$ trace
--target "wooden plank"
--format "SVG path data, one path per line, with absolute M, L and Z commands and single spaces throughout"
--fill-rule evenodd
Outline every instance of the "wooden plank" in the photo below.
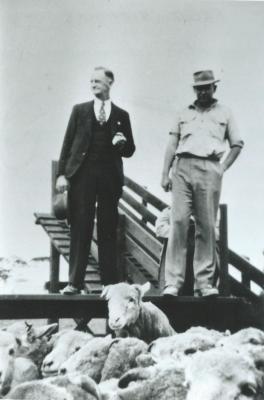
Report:
M 0 319 L 4 319 L 51 318 L 72 318 L 76 317 L 105 318 L 107 317 L 107 306 L 105 301 L 94 295 L 86 295 L 64 296 L 57 294 L 51 294 L 47 295 L 12 295 L 0 296 Z
M 60 247 L 68 247 L 68 249 L 70 245 L 70 241 L 69 237 L 68 239 L 59 239 L 55 238 L 57 239 L 53 239 L 54 243 L 55 243 Z
M 147 282 L 148 281 L 151 283 L 154 288 L 158 288 L 158 282 L 151 277 L 144 269 L 140 264 L 134 262 L 132 257 L 126 256 L 125 258 L 125 262 L 128 273 L 128 281 L 131 283 L 137 283 L 142 284 Z
M 70 240 L 70 236 L 69 232 L 65 232 L 63 233 L 49 233 L 49 236 L 52 238 L 50 239 L 57 240 Z
M 155 225 L 155 222 L 157 217 L 146 208 L 134 198 L 129 193 L 124 190 L 123 189 L 122 199 L 126 202 L 140 214 L 140 215 L 145 218 L 143 219 L 149 222 L 153 225 Z
M 52 233 L 56 233 L 65 234 L 68 232 L 70 231 L 65 229 L 59 226 L 51 226 L 47 228 L 46 229 L 44 225 L 43 228 L 48 234 Z
M 246 273 L 249 279 L 253 281 L 257 284 L 264 289 L 264 275 L 262 271 L 256 268 L 247 260 L 240 256 L 230 249 L 229 248 L 228 255 L 228 260 L 230 264 L 239 270 L 239 271 L 243 273 L 241 274 Z
M 258 298 L 258 296 L 251 291 L 251 290 L 246 287 L 240 282 L 239 282 L 233 277 L 229 276 L 230 283 L 231 289 L 232 294 L 238 297 L 244 297 L 252 301 L 256 301 Z
M 148 203 L 149 203 L 160 211 L 162 211 L 166 206 L 167 208 L 167 204 L 154 195 L 137 183 L 130 178 L 126 176 L 125 177 L 125 185 L 130 189 L 140 196 Z
M 154 237 L 155 237 L 155 233 L 154 232 L 146 223 L 141 220 L 143 219 L 138 218 L 135 214 L 126 207 L 125 203 L 119 202 L 119 208 L 122 211 L 134 221 L 138 224 L 144 228 L 144 230 Z
M 126 216 L 126 234 L 128 234 L 140 244 L 149 254 L 154 256 L 157 262 L 160 258 L 161 251 L 162 249 L 162 245 L 158 240 L 148 233 L 145 229 L 130 218 L 130 217 Z
M 250 307 L 250 304 L 245 302 L 241 299 L 231 298 L 218 298 L 212 299 L 189 297 L 178 297 L 166 298 L 158 296 L 148 296 L 143 299 L 152 302 L 159 308 L 164 311 L 177 331 L 184 331 L 190 327 L 199 325 L 220 330 L 230 329 L 232 331 L 243 328 L 240 317 L 244 315 L 245 307 Z M 2 295 L 0 298 L 0 319 L 59 318 L 107 318 L 108 314 L 107 309 L 107 302 L 98 296 L 92 295 L 79 295 L 73 296 L 51 295 Z M 250 326 L 254 326 L 254 321 L 250 320 Z
M 156 280 L 158 279 L 158 270 L 159 266 L 157 262 L 156 262 L 143 250 L 139 248 L 139 247 L 132 238 L 127 237 L 126 239 L 127 251 L 132 254 L 133 257 L 150 273 L 152 277 Z

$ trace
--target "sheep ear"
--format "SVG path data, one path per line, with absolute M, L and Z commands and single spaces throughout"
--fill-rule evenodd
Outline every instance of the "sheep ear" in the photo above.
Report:
M 146 283 L 142 285 L 138 284 L 135 284 L 133 285 L 138 292 L 139 294 L 139 301 L 140 301 L 147 291 L 150 290 L 151 286 L 150 282 L 146 282 Z
M 41 338 L 45 336 L 48 338 L 54 333 L 58 331 L 58 323 L 52 323 L 54 324 L 44 325 L 40 327 L 35 327 L 35 334 L 37 338 Z
M 108 300 L 109 298 L 109 291 L 112 286 L 113 285 L 106 285 L 108 286 L 104 286 L 101 294 L 100 297 L 105 299 Z
M 141 293 L 142 297 L 151 289 L 151 285 L 149 281 L 145 283 L 146 284 L 141 285 Z

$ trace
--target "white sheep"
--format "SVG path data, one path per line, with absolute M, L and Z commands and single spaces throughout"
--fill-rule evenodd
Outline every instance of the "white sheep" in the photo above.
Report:
M 214 330 L 210 330 L 206 328 L 202 327 L 192 327 L 186 331 L 169 337 L 158 338 L 149 345 L 149 351 L 155 361 L 157 362 L 163 359 L 172 357 L 174 360 L 178 360 L 180 363 L 184 363 L 185 358 L 191 356 L 199 351 L 205 351 L 211 348 L 215 347 L 216 343 L 224 337 L 229 334 L 228 332 L 222 333 Z
M 109 326 L 115 333 L 117 337 L 123 337 L 127 336 L 132 337 L 136 337 L 143 340 L 148 343 L 160 337 L 173 335 L 175 332 L 169 322 L 168 318 L 160 309 L 150 302 L 143 302 L 142 298 L 146 292 L 150 289 L 150 283 L 148 282 L 143 285 L 132 284 L 132 285 L 123 282 L 104 287 L 101 296 L 108 301 L 109 322 Z
M 120 378 L 119 383 L 119 388 L 116 392 L 116 399 L 125 400 L 172 400 L 185 400 L 187 392 L 184 382 L 185 381 L 184 372 L 175 362 L 167 360 L 166 361 L 146 368 L 136 368 L 129 371 Z
M 6 328 L 6 331 L 13 334 L 21 343 L 17 350 L 16 356 L 25 357 L 31 359 L 37 366 L 40 369 L 43 360 L 47 353 L 51 350 L 51 346 L 49 340 L 51 336 L 58 328 L 58 324 L 56 323 L 45 325 L 39 326 L 35 326 L 26 322 L 17 322 L 12 324 Z
M 264 332 L 256 328 L 250 327 L 249 328 L 245 328 L 229 336 L 225 337 L 224 337 L 216 344 L 219 346 L 228 346 L 226 345 L 234 346 L 238 346 L 246 344 L 251 344 L 260 346 L 264 346 Z
M 69 357 L 67 361 L 62 364 L 59 371 L 62 374 L 68 374 L 77 373 L 86 375 L 92 378 L 97 382 L 101 381 L 101 376 L 103 368 L 109 352 L 110 347 L 113 341 L 113 340 L 110 334 L 105 337 L 99 337 L 91 339 L 88 343 L 70 357 Z
M 59 332 L 52 337 L 51 343 L 53 347 L 51 352 L 47 355 L 43 361 L 42 365 L 41 370 L 43 376 L 50 376 L 57 375 L 60 367 L 69 357 L 81 348 L 90 341 L 94 337 L 90 334 L 74 330 L 65 330 L 60 332 Z
M 101 381 L 109 380 L 113 378 L 119 378 L 126 372 L 130 369 L 137 366 L 137 362 L 138 356 L 147 354 L 148 347 L 146 343 L 141 340 L 137 338 L 120 338 L 113 341 L 110 346 L 107 357 L 104 364 L 101 375 Z
M 6 394 L 10 389 L 13 378 L 13 375 L 17 350 L 21 343 L 15 338 L 13 334 L 8 332 L 0 331 L 0 394 Z
M 6 398 L 11 400 L 15 399 L 20 400 L 70 400 L 101 400 L 101 396 L 97 385 L 91 378 L 80 375 L 68 375 L 61 377 L 49 378 L 42 380 L 21 384 L 11 391 Z
M 231 350 L 231 348 L 215 348 L 203 353 L 198 353 L 193 356 L 192 361 L 185 367 L 185 378 L 188 391 L 186 400 L 235 400 L 262 399 L 264 394 L 263 389 L 263 383 L 261 383 L 261 376 L 259 372 L 255 367 L 254 363 L 251 359 Z

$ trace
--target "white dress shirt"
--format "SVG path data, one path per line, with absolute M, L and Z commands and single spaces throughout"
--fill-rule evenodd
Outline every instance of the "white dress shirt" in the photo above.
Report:
M 102 101 L 99 99 L 95 97 L 94 102 L 94 112 L 97 120 L 99 120 L 99 115 L 102 104 Z M 109 99 L 104 101 L 104 106 L 106 118 L 106 122 L 109 119 L 111 111 L 111 100 Z

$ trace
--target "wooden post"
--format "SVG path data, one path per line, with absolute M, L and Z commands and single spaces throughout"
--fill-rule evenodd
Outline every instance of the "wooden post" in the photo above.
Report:
M 249 289 L 250 289 L 250 277 L 248 273 L 244 272 L 242 274 L 242 284 Z
M 50 281 L 49 293 L 58 293 L 59 291 L 59 274 L 60 258 L 60 254 L 53 244 L 51 242 L 50 247 L 50 264 L 49 283 Z M 57 171 L 58 165 L 57 161 L 52 161 L 51 182 L 51 210 L 53 214 L 53 200 L 55 193 L 55 188 Z M 50 319 L 49 318 L 48 323 L 53 323 L 58 322 L 58 319 Z
M 117 267 L 119 279 L 121 281 L 126 281 L 128 276 L 125 266 L 125 261 L 124 257 L 125 249 L 125 214 L 119 212 L 119 220 L 117 230 Z
M 220 251 L 220 267 L 219 276 L 220 280 L 219 289 L 220 295 L 225 296 L 230 296 L 230 284 L 228 274 L 228 233 L 227 210 L 227 205 L 223 203 L 220 207 L 220 239 L 219 243 Z
M 51 242 L 50 249 L 50 273 L 49 280 L 50 282 L 49 293 L 58 293 L 59 291 L 59 270 L 60 254 L 53 244 Z

